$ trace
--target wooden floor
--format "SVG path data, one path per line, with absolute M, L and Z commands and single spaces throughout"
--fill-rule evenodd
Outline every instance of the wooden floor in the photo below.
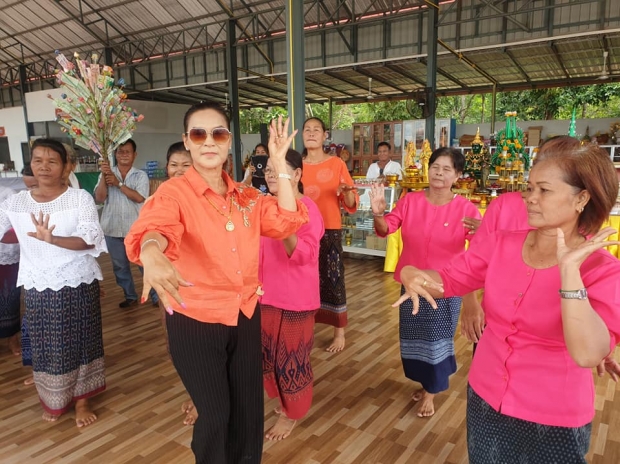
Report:
M 399 291 L 390 274 L 382 273 L 382 259 L 348 259 L 346 263 L 350 321 L 347 330 L 347 349 L 338 355 L 323 351 L 331 338 L 332 328 L 318 325 L 312 362 L 315 374 L 314 404 L 307 418 L 300 422 L 290 437 L 280 443 L 265 442 L 263 463 L 268 464 L 344 464 L 467 463 L 465 420 L 466 380 L 471 358 L 471 346 L 460 335 L 456 336 L 458 371 L 452 378 L 450 390 L 437 396 L 435 416 L 429 419 L 416 418 L 410 394 L 415 385 L 403 378 L 398 349 L 397 311 L 389 306 Z M 30 374 L 17 357 L 9 353 L 4 342 L 0 347 L 0 463 L 118 463 L 194 463 L 190 448 L 191 428 L 182 424 L 181 403 L 187 398 L 184 389 L 168 358 L 158 312 L 149 305 L 127 311 L 120 310 L 117 306 L 122 297 L 114 282 L 108 255 L 101 260 L 104 271 L 106 295 L 103 308 L 104 340 L 108 389 L 93 400 L 99 421 L 86 429 L 77 429 L 72 413 L 52 424 L 41 421 L 41 410 L 34 387 L 23 386 L 23 380 Z M 620 387 L 606 377 L 597 381 L 596 415 L 589 457 L 591 463 L 620 463 Z M 274 402 L 266 401 L 266 428 L 275 423 Z

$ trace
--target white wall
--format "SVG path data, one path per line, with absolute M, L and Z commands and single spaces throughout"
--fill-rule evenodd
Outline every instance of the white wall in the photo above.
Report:
M 60 98 L 60 96 L 64 91 L 59 88 L 55 89 L 51 89 L 26 93 L 26 106 L 29 122 L 34 123 L 36 122 L 55 121 L 55 107 L 52 101 L 48 96 L 49 94 L 54 98 Z
M 4 127 L 8 141 L 11 160 L 15 163 L 15 168 L 19 173 L 23 167 L 23 160 L 22 156 L 21 143 L 28 141 L 26 125 L 23 109 L 22 106 L 3 109 L 0 109 L 0 126 Z
M 183 117 L 189 106 L 165 103 L 129 100 L 128 105 L 133 108 L 136 112 L 145 116 L 144 120 L 137 125 L 133 138 L 137 145 L 138 156 L 135 162 L 135 167 L 143 168 L 148 160 L 158 160 L 162 169 L 164 164 L 168 147 L 172 144 L 182 140 L 183 126 Z

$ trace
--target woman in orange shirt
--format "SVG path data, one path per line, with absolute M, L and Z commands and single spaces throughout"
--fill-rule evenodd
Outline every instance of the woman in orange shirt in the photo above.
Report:
M 174 365 L 195 405 L 198 415 L 193 432 L 192 448 L 198 464 L 232 463 L 259 464 L 261 459 L 263 439 L 263 404 L 260 313 L 257 300 L 262 291 L 258 277 L 259 241 L 261 235 L 284 240 L 308 220 L 306 207 L 295 198 L 284 158 L 294 134 L 286 138 L 288 123 L 272 122 L 269 146 L 280 192 L 277 198 L 260 195 L 256 189 L 234 181 L 222 170 L 232 143 L 228 116 L 220 107 L 210 103 L 201 103 L 191 107 L 185 115 L 183 140 L 192 157 L 193 165 L 182 177 L 173 178 L 162 184 L 141 212 L 126 238 L 129 259 L 144 266 L 143 299 L 151 287 L 156 290 L 168 314 L 166 318 L 170 352 Z
M 326 154 L 322 148 L 328 134 L 324 124 L 319 118 L 310 118 L 305 121 L 303 128 L 303 140 L 307 154 L 304 160 L 304 180 L 305 194 L 317 204 L 324 220 L 325 232 L 320 244 L 319 265 L 321 306 L 316 317 L 316 322 L 328 324 L 334 326 L 334 339 L 326 351 L 333 352 L 343 351 L 345 344 L 345 332 L 344 328 L 347 324 L 346 292 L 345 288 L 340 207 L 351 213 L 356 211 L 359 199 L 346 165 L 339 157 Z

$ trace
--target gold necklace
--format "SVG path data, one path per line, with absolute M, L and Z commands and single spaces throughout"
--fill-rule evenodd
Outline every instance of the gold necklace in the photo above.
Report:
M 229 212 L 228 216 L 226 216 L 223 212 L 219 210 L 215 204 L 214 205 L 205 193 L 205 197 L 211 206 L 221 215 L 227 219 L 226 226 L 225 224 L 225 229 L 229 232 L 231 232 L 235 230 L 235 226 L 231 219 L 232 211 L 232 207 L 233 203 L 232 198 L 233 198 L 231 193 L 230 199 Z

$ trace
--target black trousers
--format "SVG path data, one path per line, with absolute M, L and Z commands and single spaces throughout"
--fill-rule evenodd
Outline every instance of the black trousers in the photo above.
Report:
M 263 441 L 264 419 L 260 314 L 258 305 L 251 319 L 240 313 L 237 327 L 201 322 L 177 313 L 166 316 L 170 352 L 174 365 L 198 412 L 198 418 L 194 426 L 191 448 L 195 455 L 197 464 L 258 464 L 261 460 Z

